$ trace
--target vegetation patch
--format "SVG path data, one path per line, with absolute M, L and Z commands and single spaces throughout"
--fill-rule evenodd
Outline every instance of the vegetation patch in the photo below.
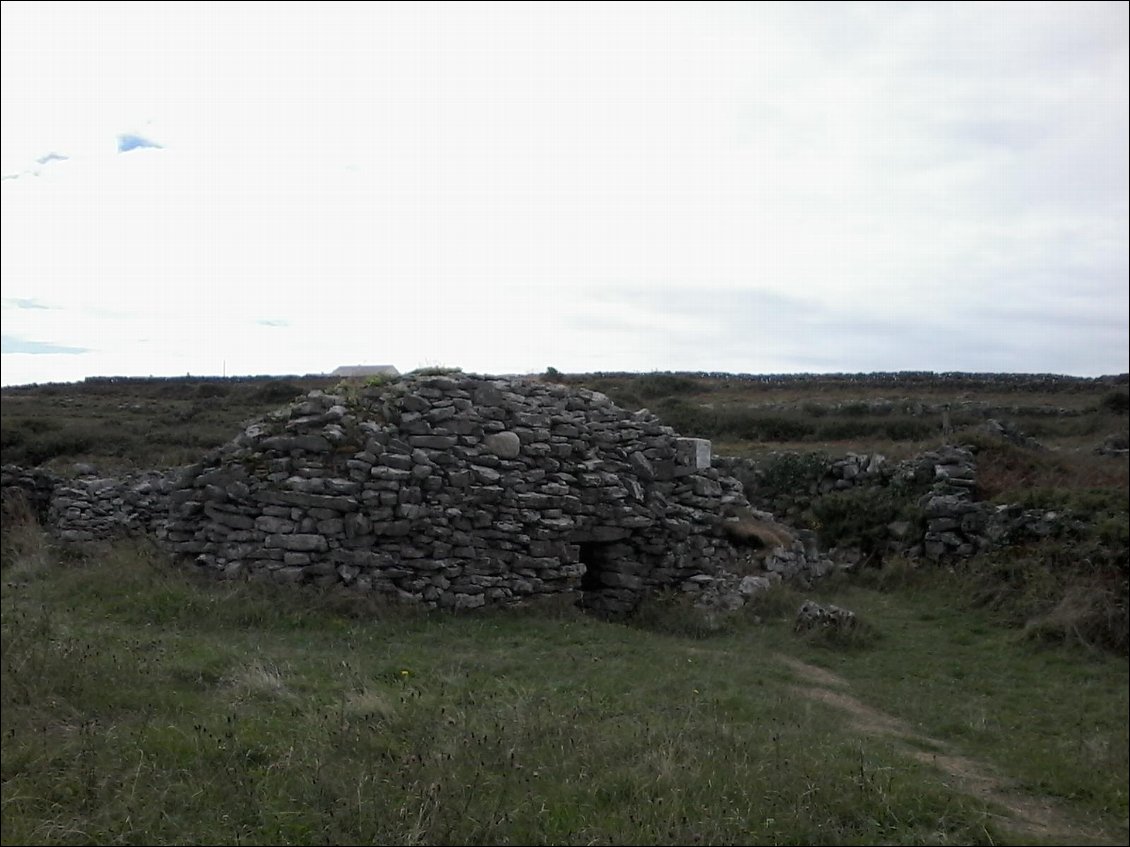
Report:
M 882 562 L 892 536 L 891 525 L 902 522 L 914 527 L 924 524 L 924 518 L 915 498 L 908 498 L 904 492 L 892 487 L 860 486 L 842 491 L 830 492 L 813 500 L 810 506 L 814 527 L 823 545 L 855 548 L 865 556 L 865 563 L 877 565 Z
M 790 548 L 795 542 L 795 537 L 784 525 L 748 515 L 742 515 L 736 519 L 727 521 L 722 525 L 726 535 L 738 544 L 760 549 Z
M 834 670 L 858 701 L 928 730 L 935 740 L 1055 803 L 1063 817 L 1049 844 L 1099 831 L 1110 844 L 1126 837 L 1126 663 L 1061 645 L 1064 658 L 1007 640 L 981 610 L 953 608 L 945 584 L 880 595 L 842 583 L 820 602 L 838 602 L 881 624 L 884 637 L 864 645 L 799 638 L 792 632 L 797 596 L 782 586 L 760 596 L 762 615 L 734 614 L 725 627 L 701 628 L 677 596 L 664 597 L 629 624 L 514 610 L 472 615 L 407 614 L 392 607 L 361 610 L 263 584 L 200 582 L 170 567 L 153 548 L 125 542 L 86 560 L 61 561 L 51 550 L 39 565 L 50 577 L 12 584 L 31 541 L 5 543 L 0 683 L 4 843 L 694 843 L 1028 843 L 1029 822 L 909 754 L 896 739 L 860 733 L 853 718 L 801 691 L 781 655 Z

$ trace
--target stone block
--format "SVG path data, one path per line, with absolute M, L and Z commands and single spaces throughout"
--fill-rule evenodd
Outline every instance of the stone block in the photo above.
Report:
M 694 473 L 711 468 L 711 443 L 708 439 L 680 437 L 676 439 L 676 469 Z

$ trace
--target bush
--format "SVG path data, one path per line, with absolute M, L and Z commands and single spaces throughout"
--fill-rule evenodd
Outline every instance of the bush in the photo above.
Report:
M 3 521 L 0 539 L 0 566 L 3 570 L 5 579 L 8 585 L 36 577 L 48 571 L 52 562 L 50 538 L 42 528 L 34 510 L 22 492 L 5 492 L 3 499 Z
M 365 377 L 363 382 L 364 388 L 380 388 L 391 384 L 400 378 L 395 375 L 381 373 L 383 374 L 372 374 Z
M 830 493 L 814 500 L 811 507 L 820 541 L 826 546 L 852 547 L 860 550 L 870 562 L 880 563 L 890 537 L 888 525 L 896 521 L 909 521 L 914 524 L 922 523 L 923 517 L 915 502 L 898 491 L 887 488 L 858 486 L 854 488 Z
M 230 393 L 230 389 L 227 385 L 211 382 L 197 384 L 195 391 L 195 397 L 203 399 L 227 397 Z
M 755 442 L 774 441 L 799 441 L 811 438 L 815 431 L 814 425 L 801 415 L 774 414 L 760 415 L 755 411 L 744 408 L 726 408 L 716 409 L 700 405 L 680 398 L 667 397 L 660 401 L 656 410 L 664 423 L 683 433 L 711 439 L 722 438 Z
M 690 378 L 671 374 L 654 373 L 639 377 L 633 385 L 637 394 L 646 399 L 651 399 L 678 394 L 688 394 L 697 392 L 702 390 L 702 386 L 695 380 Z
M 6 425 L 0 426 L 0 449 L 4 454 L 4 463 L 16 461 L 11 457 L 13 453 L 19 451 L 26 442 L 30 432 L 17 421 L 14 425 Z
M 758 440 L 769 441 L 798 441 L 807 439 L 812 437 L 816 430 L 812 424 L 802 418 L 779 415 L 772 415 L 759 418 L 751 417 L 745 427 L 756 433 Z
M 784 581 L 775 582 L 767 589 L 754 594 L 745 607 L 747 613 L 764 620 L 771 621 L 793 621 L 797 610 L 805 598 L 798 589 Z
M 1052 608 L 1029 619 L 1024 625 L 1024 636 L 1032 640 L 1047 642 L 1073 642 L 1127 652 L 1129 640 L 1126 589 L 1119 591 L 1117 585 L 1100 579 L 1090 579 L 1066 585 Z
M 827 472 L 831 465 L 831 461 L 825 454 L 817 452 L 788 452 L 774 455 L 760 468 L 758 490 L 762 495 L 771 499 L 781 496 L 793 497 L 799 494 L 809 494 Z
M 842 441 L 863 438 L 876 437 L 884 428 L 886 422 L 878 422 L 866 419 L 832 419 L 821 423 L 817 430 L 817 438 L 828 441 Z
M 816 418 L 822 418 L 828 415 L 828 407 L 813 401 L 807 401 L 802 404 L 802 411 L 808 416 Z
M 729 617 L 710 610 L 694 606 L 692 597 L 676 590 L 666 589 L 647 594 L 627 619 L 628 624 L 651 632 L 684 638 L 706 638 L 728 631 L 733 625 Z
M 1100 400 L 1099 407 L 1102 409 L 1119 415 L 1126 414 L 1130 411 L 1130 394 L 1126 391 L 1112 391 L 1107 394 Z
M 853 625 L 846 627 L 833 626 L 817 627 L 801 631 L 798 636 L 807 643 L 814 646 L 838 650 L 849 650 L 864 649 L 874 646 L 880 639 L 880 633 L 875 627 L 865 621 L 855 619 Z
M 41 435 L 31 435 L 18 431 L 5 433 L 3 450 L 5 462 L 31 466 L 40 465 L 60 457 L 78 457 L 88 453 L 100 443 L 90 432 L 62 431 L 50 431 Z
M 299 387 L 290 382 L 282 380 L 272 380 L 261 385 L 256 392 L 257 399 L 263 402 L 272 403 L 283 403 L 291 401 L 304 392 Z
M 817 430 L 818 437 L 824 440 L 838 441 L 855 439 L 884 437 L 894 441 L 916 441 L 925 439 L 941 431 L 930 422 L 919 418 L 909 417 L 884 417 L 880 419 L 858 417 L 850 419 L 832 419 L 822 422 Z
M 853 574 L 856 584 L 886 593 L 911 589 L 923 581 L 927 572 L 921 567 L 920 562 L 897 555 L 885 559 L 879 568 L 869 568 Z
M 462 373 L 462 368 L 435 365 L 421 367 L 411 371 L 412 375 L 420 377 L 437 376 L 446 376 Z
M 664 424 L 670 426 L 681 434 L 707 438 L 716 438 L 720 433 L 717 416 L 714 410 L 680 398 L 665 398 L 656 405 L 655 411 Z
M 977 458 L 977 483 L 978 495 L 981 499 L 1013 502 L 1015 497 L 1032 488 L 1041 479 L 1047 477 L 1044 459 L 1032 451 L 985 434 L 975 434 L 966 440 L 974 450 Z
M 1038 640 L 1074 641 L 1125 653 L 1128 649 L 1128 615 L 1130 611 L 1130 588 L 1126 547 L 1110 548 L 1092 540 L 1075 540 L 1071 542 L 1047 541 L 1032 545 L 1006 548 L 972 560 L 968 566 L 973 586 L 971 593 L 972 603 L 993 609 L 1012 625 L 1024 627 L 1025 635 Z
M 904 418 L 899 418 L 885 422 L 883 426 L 889 438 L 893 441 L 919 441 L 927 439 L 936 433 L 936 428 L 931 424 L 920 419 Z

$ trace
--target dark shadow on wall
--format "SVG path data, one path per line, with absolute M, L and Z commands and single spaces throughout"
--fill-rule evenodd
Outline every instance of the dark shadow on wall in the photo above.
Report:
M 579 555 L 581 563 L 585 566 L 585 571 L 581 578 L 581 589 L 584 595 L 604 590 L 607 586 L 603 580 L 603 575 L 613 569 L 612 549 L 613 545 L 609 543 L 593 542 L 583 542 L 579 545 L 580 549 Z

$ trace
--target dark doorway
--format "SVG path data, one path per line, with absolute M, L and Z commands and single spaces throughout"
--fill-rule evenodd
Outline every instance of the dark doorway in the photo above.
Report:
M 581 578 L 581 590 L 586 593 L 602 591 L 606 586 L 602 577 L 612 564 L 612 544 L 596 542 L 582 542 L 579 546 L 580 562 L 586 566 Z

